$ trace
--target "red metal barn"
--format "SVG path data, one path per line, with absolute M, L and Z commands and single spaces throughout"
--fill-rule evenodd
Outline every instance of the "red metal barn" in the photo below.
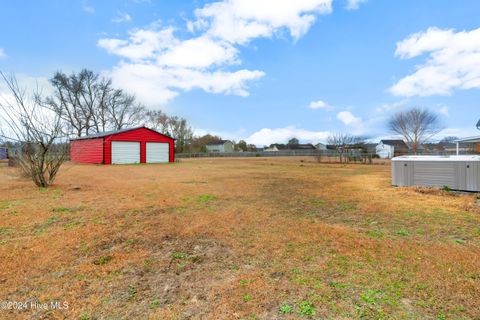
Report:
M 70 140 L 70 157 L 71 161 L 82 163 L 103 164 L 124 164 L 147 163 L 155 163 L 174 162 L 174 139 L 170 137 L 145 127 L 138 127 L 136 128 L 124 129 L 116 131 L 105 132 L 74 139 Z

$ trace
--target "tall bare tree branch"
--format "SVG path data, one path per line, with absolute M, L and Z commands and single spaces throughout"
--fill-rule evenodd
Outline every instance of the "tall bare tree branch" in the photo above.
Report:
M 38 187 L 47 187 L 53 183 L 61 166 L 67 158 L 68 152 L 68 146 L 63 135 L 64 123 L 59 115 L 43 106 L 41 91 L 37 88 L 36 92 L 29 96 L 25 89 L 21 88 L 14 75 L 8 76 L 0 72 L 1 78 L 7 86 L 10 94 L 3 97 L 0 102 L 0 120 L 2 127 L 0 134 L 4 140 L 16 143 L 19 147 L 13 155 L 23 174 L 31 178 Z
M 407 111 L 402 111 L 395 114 L 391 117 L 388 123 L 388 126 L 391 131 L 403 137 L 411 147 L 414 153 L 417 154 L 419 146 L 424 143 L 444 129 L 437 114 L 426 109 L 417 108 L 413 108 Z

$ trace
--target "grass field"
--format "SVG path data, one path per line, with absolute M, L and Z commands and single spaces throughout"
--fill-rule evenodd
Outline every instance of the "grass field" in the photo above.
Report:
M 480 205 L 476 194 L 460 194 L 424 189 L 390 187 L 390 165 L 359 165 L 317 164 L 313 159 L 287 158 L 217 159 L 185 160 L 177 164 L 126 166 L 65 165 L 55 185 L 48 189 L 36 189 L 31 182 L 19 179 L 11 168 L 0 167 L 0 301 L 68 301 L 68 310 L 0 311 L 0 318 L 126 319 L 393 319 L 480 319 Z

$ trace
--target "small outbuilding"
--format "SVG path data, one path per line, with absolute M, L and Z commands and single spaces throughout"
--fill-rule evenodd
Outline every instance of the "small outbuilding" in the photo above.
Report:
M 454 190 L 471 191 L 480 192 L 480 156 L 474 155 L 466 155 L 464 156 L 406 156 L 396 157 L 392 159 L 392 185 L 399 186 L 426 186 L 447 187 Z
M 114 131 L 104 132 L 70 140 L 70 157 L 71 161 L 80 163 L 103 164 L 125 164 L 148 163 L 166 163 L 175 161 L 174 139 L 151 129 L 144 127 L 138 127 Z
M 315 147 L 317 150 L 326 151 L 327 149 L 327 145 L 323 143 L 320 142 L 316 144 Z
M 409 149 L 406 143 L 402 140 L 381 140 L 377 146 L 376 147 L 376 153 L 380 158 L 385 159 L 389 159 L 394 157 L 395 156 L 399 156 L 403 154 L 407 154 L 409 150 Z

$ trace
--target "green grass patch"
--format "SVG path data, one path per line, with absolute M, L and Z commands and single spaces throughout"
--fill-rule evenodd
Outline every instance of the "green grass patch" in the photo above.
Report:
M 397 230 L 396 229 L 395 234 L 401 236 L 406 237 L 410 236 L 410 235 L 409 231 L 404 229 L 399 229 L 401 230 Z
M 218 199 L 217 198 L 217 197 L 213 195 L 207 194 L 203 195 L 200 195 L 195 198 L 195 201 L 198 203 L 207 203 L 211 202 Z
M 317 207 L 322 208 L 326 206 L 326 201 L 320 198 L 311 198 L 309 201 L 310 205 Z
M 58 189 L 54 189 L 56 190 L 53 190 L 53 196 L 55 199 L 59 199 L 60 198 L 62 194 L 62 190 Z
M 13 228 L 7 227 L 0 227 L 0 237 L 9 237 L 12 233 L 13 235 L 14 230 Z
M 60 207 L 58 208 L 54 208 L 52 211 L 56 213 L 70 213 L 72 210 L 70 208 L 64 207 Z
M 39 235 L 43 234 L 46 230 L 54 224 L 60 221 L 61 220 L 60 218 L 56 216 L 51 216 L 53 217 L 50 217 L 42 224 L 38 226 L 34 229 L 34 233 L 35 235 Z
M 294 309 L 295 308 L 291 305 L 287 303 L 283 303 L 279 308 L 279 312 L 283 314 L 289 314 L 293 313 Z
M 188 254 L 184 252 L 173 252 L 172 254 L 172 258 L 177 260 L 184 259 L 188 257 Z
M 159 307 L 161 303 L 159 299 L 156 299 L 152 301 L 149 305 L 149 309 L 155 309 Z
M 316 309 L 312 303 L 308 301 L 302 301 L 299 303 L 298 310 L 298 314 L 300 314 L 302 316 L 314 316 L 316 313 Z
M 4 210 L 11 209 L 18 205 L 22 203 L 22 201 L 20 200 L 6 200 L 4 201 L 0 201 L 0 210 Z
M 96 265 L 103 265 L 107 263 L 113 259 L 114 258 L 110 255 L 106 255 L 108 256 L 103 256 L 97 259 L 93 262 Z
M 80 320 L 91 320 L 91 317 L 89 313 L 85 311 L 83 311 L 80 316 L 79 319 Z
M 82 226 L 83 223 L 81 221 L 73 220 L 74 221 L 70 221 L 65 224 L 64 227 L 65 230 L 69 230 L 77 228 Z
M 344 201 L 339 201 L 337 204 L 337 209 L 341 211 L 352 211 L 357 209 L 357 205 L 355 203 L 348 201 L 342 200 Z
M 378 239 L 384 238 L 385 235 L 384 234 L 381 230 L 377 229 L 373 229 L 375 230 L 370 230 L 366 232 L 367 236 Z

